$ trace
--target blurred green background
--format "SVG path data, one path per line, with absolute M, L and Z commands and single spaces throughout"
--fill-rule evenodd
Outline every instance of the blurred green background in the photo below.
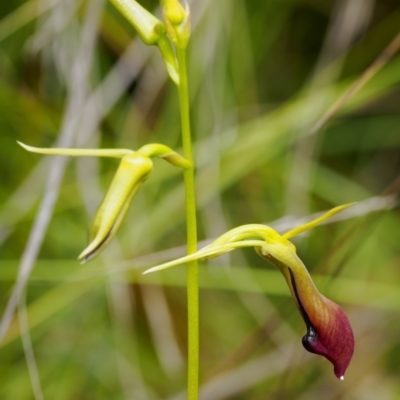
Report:
M 356 201 L 357 205 L 341 214 L 338 219 L 293 240 L 322 293 L 339 303 L 349 316 L 356 338 L 356 351 L 343 383 L 335 379 L 330 363 L 305 351 L 300 342 L 306 328 L 278 271 L 261 260 L 252 250 L 237 251 L 201 266 L 201 396 L 202 400 L 327 399 L 400 399 L 400 305 L 400 218 L 398 205 L 400 161 L 400 56 L 391 47 L 370 79 L 315 133 L 314 125 L 351 84 L 361 77 L 400 31 L 400 6 L 398 0 L 191 0 L 193 30 L 189 55 L 189 74 L 197 172 L 199 239 L 205 242 L 240 224 L 267 223 L 282 233 L 316 213 L 342 203 Z M 0 298 L 3 313 L 21 266 L 34 266 L 27 288 L 26 300 L 33 354 L 26 334 L 21 336 L 20 322 L 27 322 L 23 310 L 12 319 L 0 347 L 0 399 L 40 399 L 39 381 L 45 399 L 160 399 L 177 400 L 185 398 L 186 375 L 186 302 L 184 267 L 143 277 L 143 269 L 185 254 L 184 200 L 181 172 L 161 160 L 137 197 L 116 239 L 100 258 L 81 266 L 75 259 L 85 246 L 89 223 L 116 169 L 118 161 L 92 158 L 72 159 L 46 157 L 27 153 L 16 144 L 17 140 L 36 146 L 114 147 L 135 149 L 146 143 L 160 142 L 181 150 L 177 90 L 167 78 L 158 49 L 143 46 L 129 25 L 106 0 L 9 0 L 0 3 L 0 180 Z M 160 16 L 157 1 L 140 2 Z M 25 353 L 28 359 L 35 390 L 32 386 Z

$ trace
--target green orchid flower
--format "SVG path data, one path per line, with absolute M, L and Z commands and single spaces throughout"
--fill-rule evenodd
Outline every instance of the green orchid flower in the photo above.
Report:
M 144 146 L 137 151 L 126 149 L 95 149 L 37 148 L 18 142 L 22 147 L 31 152 L 49 155 L 86 156 L 110 157 L 121 158 L 121 162 L 106 194 L 96 213 L 89 231 L 88 240 L 88 245 L 79 256 L 78 259 L 85 263 L 100 253 L 115 236 L 128 210 L 133 198 L 143 184 L 149 176 L 153 168 L 152 157 L 158 157 L 164 159 L 175 166 L 185 169 L 191 166 L 190 162 L 166 146 L 159 144 L 149 144 Z
M 179 85 L 179 78 L 178 67 L 173 49 L 166 35 L 166 28 L 164 23 L 153 15 L 138 3 L 134 0 L 109 0 L 129 22 L 135 29 L 143 42 L 147 45 L 156 45 L 159 49 L 163 58 L 168 74 L 175 84 Z M 175 6 L 170 12 L 175 18 L 179 17 Z
M 145 274 L 165 269 L 194 260 L 202 260 L 216 257 L 238 248 L 249 247 L 254 247 L 258 255 L 278 268 L 282 273 L 289 287 L 291 294 L 300 313 L 306 324 L 307 332 L 301 341 L 307 351 L 326 357 L 333 365 L 335 375 L 343 381 L 345 372 L 351 360 L 354 350 L 354 337 L 348 318 L 339 306 L 322 295 L 317 289 L 303 263 L 297 255 L 295 246 L 288 239 L 293 237 L 312 228 L 341 211 L 355 204 L 351 203 L 336 207 L 320 217 L 310 222 L 289 231 L 281 235 L 269 226 L 254 224 L 241 226 L 228 231 L 209 245 L 195 253 L 154 267 L 144 272 Z

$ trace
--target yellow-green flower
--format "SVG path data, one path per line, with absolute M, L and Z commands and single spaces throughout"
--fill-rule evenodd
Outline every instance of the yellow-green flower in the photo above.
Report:
M 53 155 L 84 156 L 89 156 L 112 157 L 121 158 L 120 164 L 105 197 L 99 207 L 89 230 L 88 241 L 88 245 L 78 257 L 83 263 L 88 261 L 97 255 L 115 236 L 128 210 L 133 198 L 152 171 L 153 165 L 150 157 L 157 157 L 162 158 L 174 165 L 183 168 L 187 168 L 191 165 L 187 160 L 166 146 L 159 144 L 153 144 L 145 145 L 136 152 L 128 149 L 49 149 L 32 147 L 19 143 L 23 147 L 29 151 L 42 154 Z
M 279 268 L 288 284 L 291 294 L 307 327 L 307 333 L 303 338 L 302 342 L 307 351 L 326 357 L 333 364 L 335 375 L 342 380 L 346 370 L 351 360 L 354 350 L 354 336 L 348 318 L 339 306 L 319 293 L 306 268 L 296 253 L 296 248 L 288 239 L 314 227 L 323 221 L 353 204 L 353 203 L 334 208 L 319 218 L 281 235 L 270 227 L 256 224 L 240 226 L 229 231 L 204 248 L 194 254 L 148 269 L 145 273 L 157 271 L 197 259 L 205 259 L 215 257 L 237 248 L 246 247 L 253 247 L 260 256 Z
M 161 21 L 134 0 L 109 0 L 133 26 L 144 43 L 148 45 L 155 45 L 163 34 L 165 33 L 165 27 L 162 21 Z
M 164 23 L 153 15 L 143 7 L 136 0 L 109 0 L 130 23 L 135 29 L 143 42 L 147 45 L 154 45 L 158 46 L 164 61 L 168 73 L 172 80 L 177 84 L 179 84 L 179 77 L 178 68 L 175 55 L 171 45 L 166 35 L 166 28 Z M 177 7 L 172 7 L 170 12 L 175 18 L 179 18 L 178 14 Z

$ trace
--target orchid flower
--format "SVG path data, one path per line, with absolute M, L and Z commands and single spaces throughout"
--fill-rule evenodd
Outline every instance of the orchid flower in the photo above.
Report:
M 152 171 L 153 165 L 151 157 L 161 157 L 175 166 L 185 169 L 191 166 L 190 162 L 166 146 L 159 144 L 149 144 L 144 146 L 137 151 L 126 149 L 81 149 L 59 148 L 37 148 L 18 142 L 22 147 L 28 151 L 41 154 L 52 155 L 83 156 L 113 157 L 122 159 L 109 189 L 106 194 L 95 215 L 89 231 L 88 240 L 89 244 L 77 258 L 84 263 L 95 257 L 115 236 L 128 210 L 133 198 Z
M 247 247 L 254 247 L 258 255 L 278 268 L 282 272 L 297 307 L 306 325 L 307 331 L 301 342 L 307 351 L 326 357 L 333 365 L 335 376 L 343 381 L 345 372 L 351 360 L 354 350 L 354 336 L 348 319 L 343 310 L 336 304 L 322 295 L 317 289 L 303 263 L 297 255 L 295 246 L 288 239 L 314 227 L 337 213 L 354 204 L 352 203 L 336 207 L 314 220 L 289 231 L 281 235 L 269 226 L 255 224 L 244 225 L 226 232 L 212 243 L 193 254 L 154 267 L 144 272 L 145 274 L 165 269 L 194 260 L 213 258 L 238 248 Z
M 177 0 L 166 0 L 164 7 L 166 15 L 165 24 L 140 5 L 137 1 L 133 0 L 109 0 L 129 22 L 134 27 L 142 41 L 147 45 L 155 45 L 159 48 L 167 70 L 168 74 L 175 84 L 179 85 L 179 74 L 178 67 L 175 55 L 167 34 L 173 33 L 173 41 L 176 37 L 181 38 L 180 42 L 187 44 L 189 24 L 188 12 L 184 10 Z M 171 26 L 176 27 L 176 29 L 171 29 Z

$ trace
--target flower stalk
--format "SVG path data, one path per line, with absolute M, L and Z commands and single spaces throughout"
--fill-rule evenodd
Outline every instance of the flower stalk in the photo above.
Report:
M 184 171 L 185 198 L 186 214 L 187 240 L 187 255 L 197 252 L 197 232 L 196 209 L 193 160 L 189 107 L 189 95 L 186 62 L 186 50 L 177 48 L 177 53 L 179 69 L 179 83 L 178 87 L 181 118 L 181 125 L 184 154 L 185 158 L 188 159 L 192 166 Z M 187 291 L 188 325 L 188 400 L 198 400 L 199 363 L 199 293 L 198 268 L 197 259 L 192 259 L 187 264 Z

